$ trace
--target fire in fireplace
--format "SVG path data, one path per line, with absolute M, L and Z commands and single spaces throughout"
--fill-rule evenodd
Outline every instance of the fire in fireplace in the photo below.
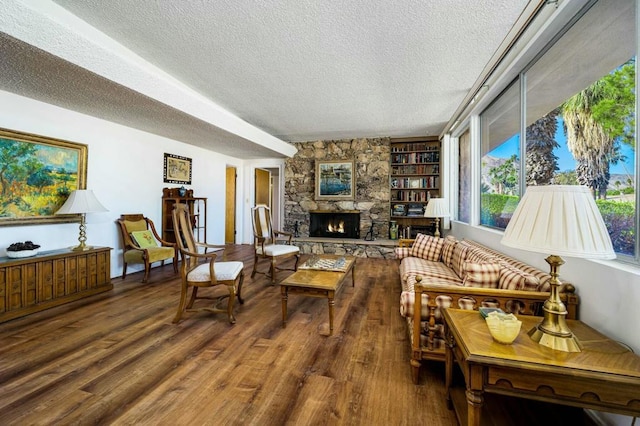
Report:
M 345 221 L 340 221 L 336 223 L 333 223 L 332 221 L 328 223 L 327 228 L 327 232 L 332 233 L 338 233 L 343 234 L 345 233 L 344 222 Z
M 332 211 L 310 211 L 310 228 L 309 226 L 310 237 L 346 238 L 360 239 L 360 211 L 342 211 L 338 212 Z

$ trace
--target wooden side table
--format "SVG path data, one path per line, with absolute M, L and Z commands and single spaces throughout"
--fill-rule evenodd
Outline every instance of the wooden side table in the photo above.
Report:
M 512 345 L 503 345 L 494 341 L 484 320 L 477 311 L 446 309 L 443 314 L 447 339 L 446 360 L 446 383 L 449 403 L 458 413 L 467 407 L 467 425 L 479 425 L 485 392 L 500 394 L 635 416 L 640 416 L 640 357 L 621 345 L 579 321 L 568 320 L 567 324 L 584 346 L 582 352 L 571 353 L 552 350 L 533 341 L 526 333 L 542 319 L 538 317 L 519 316 L 523 326 Z M 454 360 L 458 363 L 465 379 L 467 404 L 456 404 L 452 394 L 452 379 Z

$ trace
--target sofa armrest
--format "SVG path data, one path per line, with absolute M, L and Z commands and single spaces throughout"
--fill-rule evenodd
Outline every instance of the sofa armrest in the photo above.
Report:
M 513 313 L 520 315 L 540 315 L 539 308 L 549 297 L 550 292 L 543 292 L 465 287 L 434 285 L 427 283 L 421 283 L 422 277 L 416 277 L 413 319 L 413 333 L 412 350 L 420 350 L 421 321 L 424 321 L 421 315 L 422 309 L 422 294 L 428 294 L 428 317 L 427 321 L 428 333 L 428 350 L 433 350 L 436 327 L 437 307 L 438 296 L 445 296 L 451 298 L 451 306 L 456 307 L 463 305 L 469 310 L 468 301 L 472 299 L 476 302 L 469 308 L 476 310 L 486 301 L 490 301 L 505 311 L 510 313 L 515 307 L 519 310 Z M 559 294 L 567 309 L 567 319 L 577 319 L 577 308 L 579 299 L 575 292 L 575 287 L 569 283 L 561 287 Z

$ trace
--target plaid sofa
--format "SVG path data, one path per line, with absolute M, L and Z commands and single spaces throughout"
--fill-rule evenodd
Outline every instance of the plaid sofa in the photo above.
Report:
M 444 361 L 445 352 L 443 323 L 441 309 L 451 307 L 476 310 L 480 307 L 497 307 L 517 315 L 542 315 L 542 304 L 548 299 L 550 274 L 545 272 L 470 240 L 457 240 L 453 237 L 439 238 L 418 234 L 415 240 L 399 239 L 399 246 L 395 248 L 396 257 L 400 262 L 399 269 L 402 288 L 400 300 L 400 314 L 406 319 L 411 343 L 411 361 L 413 380 L 417 383 L 422 360 L 433 360 Z M 578 298 L 573 285 L 564 283 L 560 290 L 560 296 L 567 308 L 569 319 L 577 319 Z

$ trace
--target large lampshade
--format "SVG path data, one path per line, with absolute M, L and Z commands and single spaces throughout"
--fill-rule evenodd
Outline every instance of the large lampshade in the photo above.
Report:
M 436 223 L 434 236 L 439 237 L 440 235 L 439 226 L 439 222 L 441 217 L 448 217 L 449 215 L 448 202 L 443 198 L 431 198 L 428 203 L 425 209 L 424 216 L 430 218 L 435 218 Z
M 580 257 L 594 259 L 613 259 L 615 255 L 607 229 L 589 188 L 583 186 L 553 185 L 528 187 L 525 194 L 518 204 L 501 241 L 504 245 L 528 251 L 553 253 L 545 259 L 551 268 L 549 284 L 551 293 L 543 308 L 544 320 L 528 333 L 532 339 L 549 348 L 570 352 L 580 352 L 581 344 L 567 326 L 565 319 L 567 311 L 559 296 L 559 268 L 564 262 L 560 256 Z
M 536 186 L 528 187 L 525 194 L 516 208 L 502 238 L 502 244 L 519 249 L 538 252 L 549 252 L 561 256 L 578 257 L 596 259 L 607 259 L 616 258 L 607 229 L 589 188 L 583 186 L 553 185 L 551 186 Z
M 55 214 L 81 214 L 80 230 L 78 239 L 80 244 L 72 249 L 75 251 L 81 251 L 90 249 L 91 247 L 86 245 L 86 228 L 85 219 L 86 213 L 100 212 L 104 212 L 108 211 L 96 198 L 92 190 L 74 190 L 60 209 Z

